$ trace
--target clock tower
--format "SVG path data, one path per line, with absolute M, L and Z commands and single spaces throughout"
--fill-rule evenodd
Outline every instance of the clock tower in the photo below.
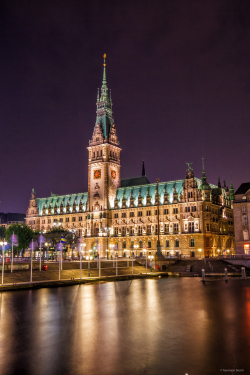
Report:
M 94 217 L 104 217 L 108 219 L 108 210 L 113 205 L 116 189 L 120 187 L 121 182 L 120 175 L 120 149 L 112 112 L 112 108 L 111 89 L 109 93 L 106 78 L 106 64 L 105 62 L 106 56 L 104 53 L 103 78 L 100 96 L 99 95 L 99 90 L 98 88 L 97 101 L 96 121 L 93 133 L 92 138 L 89 142 L 88 153 L 88 205 L 87 210 L 94 213 Z

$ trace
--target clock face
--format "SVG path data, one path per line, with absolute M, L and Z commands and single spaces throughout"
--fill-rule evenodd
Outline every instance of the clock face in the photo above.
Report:
M 116 179 L 116 171 L 115 170 L 111 170 L 111 177 L 112 179 Z
M 94 179 L 100 179 L 101 177 L 101 171 L 99 168 L 98 170 L 94 170 Z

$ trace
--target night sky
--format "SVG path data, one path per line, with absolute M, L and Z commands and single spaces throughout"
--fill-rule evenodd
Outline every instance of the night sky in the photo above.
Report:
M 250 181 L 249 157 L 250 109 L 250 1 L 210 0 L 118 1 L 48 0 L 38 1 L 2 0 L 0 6 L 1 50 L 0 67 L 0 117 L 1 125 L 0 212 L 26 212 L 32 187 L 36 189 L 37 197 L 46 197 L 52 193 L 63 194 L 83 192 L 87 191 L 87 146 L 95 125 L 97 87 L 101 87 L 103 54 L 107 54 L 107 82 L 112 91 L 114 117 L 121 148 L 121 166 L 122 179 L 141 175 L 142 160 L 145 160 L 146 175 L 151 183 L 158 177 L 163 181 L 185 178 L 186 162 L 193 162 L 194 175 L 200 179 L 202 170 L 201 158 L 205 158 L 205 169 L 209 182 L 217 185 L 218 175 L 229 184 L 231 173 L 235 189 L 242 183 Z

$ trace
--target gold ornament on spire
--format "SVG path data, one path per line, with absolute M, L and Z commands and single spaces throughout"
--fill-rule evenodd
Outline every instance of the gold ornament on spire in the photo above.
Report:
M 104 58 L 104 62 L 103 66 L 106 66 L 105 62 L 106 56 L 106 54 L 104 54 L 103 57 Z

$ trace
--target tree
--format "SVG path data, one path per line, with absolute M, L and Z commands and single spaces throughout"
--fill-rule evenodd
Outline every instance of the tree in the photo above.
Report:
M 11 224 L 6 231 L 6 241 L 10 241 L 11 236 L 13 233 L 17 236 L 18 246 L 14 247 L 19 251 L 20 251 L 27 248 L 29 245 L 31 241 L 35 236 L 35 234 L 33 230 L 28 226 L 24 224 Z
M 5 237 L 6 235 L 6 228 L 1 226 L 0 229 L 0 238 L 2 241 Z

